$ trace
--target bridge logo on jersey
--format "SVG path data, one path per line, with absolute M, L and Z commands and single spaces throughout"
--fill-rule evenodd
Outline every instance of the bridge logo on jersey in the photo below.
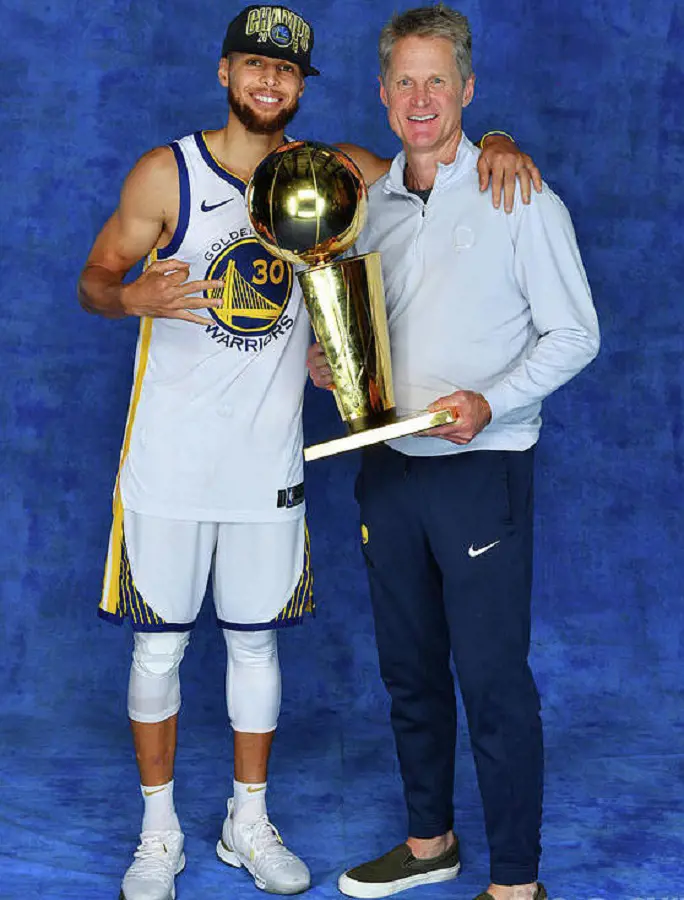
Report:
M 224 281 L 224 289 L 208 292 L 211 297 L 223 299 L 221 307 L 209 310 L 218 327 L 234 336 L 244 338 L 244 349 L 260 350 L 264 343 L 262 339 L 269 335 L 275 336 L 292 327 L 292 319 L 283 315 L 292 292 L 293 273 L 291 265 L 273 256 L 253 237 L 247 237 L 230 244 L 213 260 L 206 273 L 206 279 Z M 217 338 L 217 328 L 213 327 L 212 336 Z

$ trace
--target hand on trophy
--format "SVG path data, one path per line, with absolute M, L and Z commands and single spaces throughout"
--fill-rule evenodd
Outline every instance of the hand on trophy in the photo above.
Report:
M 491 410 L 487 401 L 482 394 L 470 391 L 457 391 L 435 401 L 429 405 L 428 410 L 433 411 L 447 409 L 451 410 L 456 420 L 454 423 L 435 427 L 423 432 L 426 436 L 439 437 L 459 445 L 466 445 L 491 422 Z
M 311 380 L 316 387 L 331 390 L 335 389 L 331 370 L 324 352 L 319 343 L 315 343 L 310 346 L 307 355 L 307 366 Z

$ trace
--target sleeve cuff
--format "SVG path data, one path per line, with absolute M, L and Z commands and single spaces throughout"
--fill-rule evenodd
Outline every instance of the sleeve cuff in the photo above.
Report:
M 489 389 L 482 392 L 482 395 L 489 405 L 491 413 L 491 424 L 508 412 L 510 408 L 509 398 L 506 396 L 508 392 L 506 384 L 500 382 Z

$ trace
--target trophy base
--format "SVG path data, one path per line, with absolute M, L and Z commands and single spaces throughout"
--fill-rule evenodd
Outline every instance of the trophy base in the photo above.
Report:
M 402 437 L 434 427 L 452 423 L 457 421 L 450 409 L 445 409 L 434 412 L 424 412 L 400 418 L 388 424 L 384 424 L 338 438 L 304 448 L 304 458 L 306 462 L 345 452 L 385 441 Z

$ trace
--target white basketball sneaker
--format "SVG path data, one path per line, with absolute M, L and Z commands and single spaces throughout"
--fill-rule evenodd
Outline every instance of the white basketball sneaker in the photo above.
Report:
M 228 802 L 228 814 L 223 824 L 222 835 L 217 845 L 217 855 L 222 862 L 235 867 L 244 866 L 252 875 L 257 887 L 267 892 L 286 895 L 299 893 L 308 889 L 311 883 L 310 873 L 305 863 L 285 847 L 277 830 L 265 815 L 260 816 L 255 822 L 245 824 L 234 821 L 234 805 L 232 797 Z
M 141 834 L 140 844 L 135 852 L 133 862 L 124 875 L 119 900 L 176 900 L 175 876 L 181 872 L 185 865 L 185 856 L 183 852 L 184 834 L 177 831 L 146 831 Z

